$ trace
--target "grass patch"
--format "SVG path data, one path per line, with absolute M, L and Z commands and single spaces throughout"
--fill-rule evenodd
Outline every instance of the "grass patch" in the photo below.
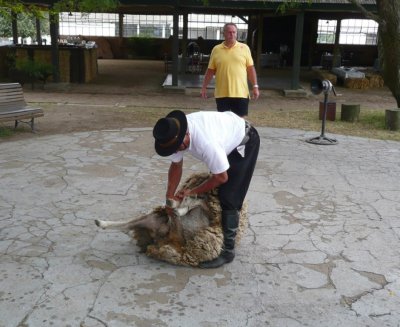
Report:
M 5 127 L 0 126 L 0 138 L 6 138 L 12 136 L 14 134 L 13 130 L 9 129 L 11 128 Z
M 336 117 L 335 121 L 326 120 L 325 130 L 326 134 L 331 133 L 377 139 L 400 141 L 400 131 L 390 131 L 385 128 L 385 111 L 373 109 L 362 109 L 360 113 L 359 121 L 355 123 L 340 121 L 340 111 L 336 113 Z M 308 109 L 292 111 L 284 111 L 283 109 L 278 111 L 262 111 L 250 110 L 249 120 L 257 126 L 264 126 L 268 127 L 298 129 L 309 131 L 321 131 L 322 123 L 318 116 L 319 112 L 314 109 Z
M 68 110 L 50 104 L 40 104 L 46 113 L 42 120 L 42 125 L 50 124 L 55 118 L 61 127 L 56 132 L 61 133 L 69 131 L 63 130 L 63 126 L 77 125 L 82 126 L 78 131 L 84 131 L 98 128 L 102 129 L 107 128 L 140 127 L 153 127 L 157 120 L 170 112 L 172 108 L 133 106 L 119 107 L 107 106 L 91 107 L 82 109 L 82 105 L 76 106 L 67 106 Z M 336 121 L 326 121 L 325 134 L 334 134 L 354 136 L 375 139 L 400 141 L 400 131 L 390 131 L 385 128 L 385 110 L 361 108 L 360 121 L 352 123 L 340 121 L 340 107 L 336 112 Z M 255 126 L 294 129 L 309 131 L 321 132 L 322 122 L 319 118 L 319 111 L 314 108 L 300 108 L 295 110 L 283 109 L 250 109 L 248 118 Z M 0 138 L 5 138 L 29 131 L 21 126 L 15 131 L 11 127 L 0 126 Z M 186 114 L 200 110 L 196 108 L 175 108 L 183 110 Z M 95 121 L 101 121 L 102 125 L 96 126 Z M 87 111 L 86 115 L 82 115 L 82 111 Z M 48 116 L 50 121 L 45 122 Z

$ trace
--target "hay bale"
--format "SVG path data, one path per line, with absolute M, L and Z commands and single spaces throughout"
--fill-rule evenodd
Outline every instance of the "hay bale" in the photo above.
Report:
M 384 81 L 382 76 L 378 74 L 372 74 L 368 73 L 367 75 L 366 73 L 366 77 L 369 81 L 369 87 L 374 88 L 379 88 L 384 86 Z
M 344 81 L 344 86 L 348 88 L 355 89 L 368 89 L 369 87 L 369 80 L 366 78 L 346 78 Z

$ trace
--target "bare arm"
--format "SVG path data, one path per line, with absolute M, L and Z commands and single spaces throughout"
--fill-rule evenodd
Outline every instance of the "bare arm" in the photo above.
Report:
M 201 97 L 206 99 L 207 97 L 207 87 L 213 77 L 215 73 L 215 70 L 208 68 L 204 76 L 204 78 L 201 93 Z
M 248 80 L 249 80 L 253 87 L 252 92 L 252 98 L 256 100 L 258 99 L 259 95 L 259 88 L 257 82 L 257 78 L 256 71 L 254 67 L 255 66 L 250 66 L 248 67 L 247 68 L 247 72 Z
M 219 174 L 213 174 L 206 180 L 203 183 L 196 187 L 192 189 L 185 189 L 179 192 L 178 192 L 177 196 L 181 199 L 182 199 L 186 196 L 204 193 L 213 189 L 218 186 L 227 182 L 228 180 L 228 176 L 227 171 L 226 171 Z
M 175 199 L 175 193 L 180 182 L 182 175 L 183 160 L 179 162 L 178 163 L 172 162 L 169 168 L 168 175 L 168 180 L 166 196 L 167 199 Z

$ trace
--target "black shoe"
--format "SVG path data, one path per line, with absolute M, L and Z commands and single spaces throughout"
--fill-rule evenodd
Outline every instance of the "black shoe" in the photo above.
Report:
M 227 263 L 228 263 L 232 262 L 235 256 L 234 251 L 229 251 L 229 252 L 224 250 L 218 257 L 212 260 L 199 263 L 199 267 L 208 269 L 211 268 L 217 268 Z

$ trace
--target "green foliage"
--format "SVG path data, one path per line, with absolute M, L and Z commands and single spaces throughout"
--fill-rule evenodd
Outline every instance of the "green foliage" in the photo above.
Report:
M 50 33 L 49 30 L 48 16 L 46 12 L 41 12 L 40 15 L 34 15 L 30 13 L 23 12 L 17 14 L 18 33 L 22 38 L 30 37 L 35 40 L 36 36 L 36 19 L 39 18 L 41 22 L 41 35 L 47 35 Z M 0 15 L 0 37 L 12 37 L 12 23 L 11 19 L 10 10 L 8 10 L 9 15 Z
M 21 0 L 0 0 L 0 17 L 10 17 L 11 13 L 18 14 L 24 13 L 29 15 L 33 17 L 43 18 L 43 10 L 39 6 L 33 5 L 28 5 L 24 4 Z
M 44 62 L 38 61 L 34 61 L 30 59 L 23 59 L 21 60 L 17 60 L 15 65 L 16 69 L 26 74 L 29 78 L 45 81 L 52 73 L 52 69 L 53 69 L 52 65 Z
M 4 138 L 9 137 L 13 135 L 13 131 L 10 128 L 6 127 L 1 127 L 0 125 L 0 138 Z
M 148 58 L 156 56 L 158 52 L 157 46 L 152 38 L 148 37 L 130 37 L 127 42 L 128 48 L 130 52 L 133 57 L 146 57 Z
M 14 66 L 9 67 L 9 76 L 13 82 L 17 82 L 23 85 L 26 83 L 31 83 L 33 90 L 35 82 L 40 81 L 45 84 L 48 78 L 52 75 L 53 67 L 52 65 L 44 62 L 38 61 L 34 61 L 30 59 L 17 59 Z
M 117 8 L 119 4 L 118 0 L 60 0 L 53 6 L 52 11 L 54 13 L 73 11 L 85 13 L 96 12 L 107 12 Z
M 61 12 L 69 11 L 90 12 L 107 12 L 117 8 L 119 4 L 119 0 L 61 0 L 56 2 L 50 11 L 52 15 Z M 17 14 L 20 13 L 28 13 L 32 16 L 40 18 L 42 10 L 41 7 L 33 4 L 29 5 L 24 4 L 22 0 L 0 0 L 0 17 L 10 16 L 12 12 Z
M 6 16 L 10 16 L 11 14 L 11 12 L 17 13 L 21 13 L 25 11 L 26 10 L 25 7 L 21 1 L 17 0 L 0 0 L 0 17 Z
M 296 0 L 288 0 L 284 1 L 278 5 L 277 10 L 278 13 L 283 14 L 289 10 L 299 8 L 303 3 Z M 313 1 L 311 0 L 307 0 L 306 4 L 311 5 Z

